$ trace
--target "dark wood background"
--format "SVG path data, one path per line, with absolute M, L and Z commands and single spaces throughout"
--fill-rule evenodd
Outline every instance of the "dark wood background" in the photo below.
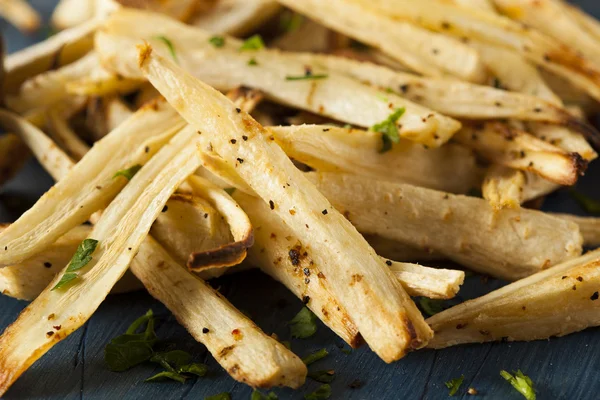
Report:
M 234 400 L 250 398 L 251 389 L 232 380 L 212 358 L 205 348 L 191 337 L 162 305 L 143 292 L 109 297 L 85 326 L 57 345 L 22 376 L 6 395 L 5 399 L 199 399 L 222 392 L 230 392 Z M 486 399 L 518 399 L 523 398 L 499 376 L 499 370 L 522 370 L 534 380 L 540 399 L 600 399 L 600 330 L 590 329 L 567 337 L 528 343 L 499 343 L 461 346 L 440 351 L 421 350 L 392 365 L 386 365 L 365 347 L 346 355 L 340 348 L 342 342 L 324 326 L 320 324 L 318 334 L 307 340 L 291 340 L 293 351 L 302 356 L 320 348 L 327 348 L 331 355 L 312 366 L 316 369 L 335 369 L 336 377 L 332 384 L 333 392 L 332 399 L 447 399 L 449 394 L 443 383 L 464 374 L 465 382 L 457 397 L 471 398 L 464 392 L 471 385 Z M 211 369 L 208 376 L 185 384 L 171 383 L 144 383 L 144 379 L 160 371 L 151 365 L 138 367 L 125 373 L 109 372 L 103 363 L 103 348 L 112 337 L 122 334 L 128 325 L 150 308 L 161 317 L 157 332 L 160 337 L 169 339 L 192 354 L 196 360 L 207 363 Z M 290 337 L 287 323 L 302 306 L 301 302 L 289 294 L 284 287 L 258 272 L 245 272 L 243 277 L 236 276 L 219 281 L 223 293 L 236 305 L 250 314 L 266 333 L 276 332 L 282 340 Z M 32 160 L 17 178 L 0 190 L 0 222 L 12 221 L 33 204 L 52 184 L 52 179 Z M 475 297 L 501 286 L 502 282 L 491 280 L 487 281 L 476 275 L 469 278 L 460 294 L 460 300 Z M 27 38 L 1 20 L 0 26 L 8 42 L 9 51 L 14 51 L 45 38 L 47 33 L 43 32 Z M 0 330 L 12 323 L 27 303 L 0 296 Z M 549 197 L 544 206 L 546 210 L 583 213 L 564 190 Z M 600 200 L 600 164 L 592 167 L 577 189 Z M 303 395 L 316 389 L 320 385 L 309 380 L 300 390 L 275 389 L 280 399 L 302 399 Z M 55 0 L 31 0 L 33 4 L 47 17 L 55 4 Z M 579 4 L 600 18 L 600 2 L 596 0 L 579 0 Z M 363 385 L 359 388 L 348 387 L 357 380 Z

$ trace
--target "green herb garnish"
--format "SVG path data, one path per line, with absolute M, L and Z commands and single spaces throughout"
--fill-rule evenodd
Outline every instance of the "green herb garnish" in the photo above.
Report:
M 214 36 L 210 38 L 209 41 L 214 47 L 218 48 L 222 48 L 225 44 L 225 38 L 222 36 Z
M 464 380 L 464 375 L 460 375 L 462 376 L 459 378 L 453 379 L 449 381 L 445 382 L 445 386 L 449 389 L 449 394 L 450 396 L 454 396 L 458 391 Z
M 591 214 L 600 215 L 600 201 L 591 198 L 581 193 L 571 189 L 571 194 L 577 202 L 586 212 Z
M 304 22 L 304 18 L 302 15 L 292 12 L 283 13 L 280 19 L 280 27 L 282 31 L 290 33 L 295 31 L 299 29 Z
M 175 49 L 175 47 L 170 39 L 169 40 L 166 36 L 160 35 L 159 35 L 154 37 L 154 38 L 163 42 L 167 47 L 172 57 L 176 63 L 179 63 Z
M 201 377 L 207 373 L 207 367 L 203 364 L 191 363 L 192 357 L 186 352 L 179 350 L 174 350 L 163 352 L 158 352 L 153 349 L 158 340 L 154 331 L 155 320 L 153 312 L 149 310 L 146 314 L 133 322 L 124 334 L 113 339 L 105 348 L 105 361 L 111 371 L 121 372 L 147 361 L 161 365 L 165 370 L 147 379 L 146 382 L 154 382 L 172 380 L 183 383 L 192 375 Z M 144 324 L 146 329 L 141 333 L 136 333 Z
M 264 48 L 265 46 L 264 42 L 262 38 L 259 34 L 256 34 L 246 39 L 242 45 L 239 50 L 242 51 L 259 50 Z
M 305 365 L 309 365 L 314 363 L 324 358 L 329 354 L 327 350 L 326 349 L 322 349 L 310 354 L 302 359 Z
M 319 80 L 328 78 L 328 74 L 318 74 L 306 73 L 305 75 L 297 76 L 286 76 L 286 81 L 290 81 L 309 80 Z
M 248 65 L 251 66 L 257 66 L 258 64 L 257 60 L 254 57 L 252 58 L 248 61 Z
M 334 380 L 335 376 L 335 374 L 334 370 L 321 370 L 319 371 L 309 372 L 307 376 L 312 379 L 318 382 L 323 383 L 330 383 Z
M 397 108 L 393 113 L 389 115 L 387 119 L 379 123 L 372 126 L 371 130 L 382 134 L 382 140 L 383 144 L 380 153 L 388 152 L 392 147 L 392 143 L 400 143 L 400 137 L 397 125 L 397 122 L 402 116 L 405 112 L 405 108 Z
M 323 400 L 328 399 L 331 395 L 331 386 L 327 384 L 325 384 L 321 386 L 314 392 L 304 396 L 305 400 Z
M 266 395 L 257 390 L 252 391 L 251 399 L 249 400 L 278 400 L 278 396 L 273 392 L 270 392 Z
M 292 337 L 297 338 L 304 339 L 309 337 L 315 334 L 317 330 L 317 323 L 316 325 L 317 317 L 307 307 L 303 307 L 301 311 L 291 320 L 289 324 L 290 326 Z
M 79 277 L 75 272 L 85 267 L 92 259 L 92 254 L 95 250 L 99 242 L 94 239 L 85 239 L 78 247 L 69 264 L 64 275 L 62 276 L 60 280 L 51 290 L 55 290 L 63 288 L 69 285 L 73 281 Z
M 528 400 L 535 400 L 536 396 L 533 383 L 531 379 L 525 375 L 519 370 L 512 375 L 503 369 L 499 374 L 506 380 L 520 393 Z
M 419 299 L 419 304 L 421 308 L 428 316 L 432 316 L 443 311 L 444 311 L 444 302 L 441 300 L 431 299 L 423 297 Z
M 224 392 L 219 394 L 203 398 L 205 399 L 203 400 L 231 400 L 231 394 L 227 392 Z
M 113 177 L 113 179 L 117 177 L 122 176 L 129 180 L 131 180 L 139 171 L 142 167 L 142 165 L 138 164 L 135 165 L 127 169 L 117 171 Z

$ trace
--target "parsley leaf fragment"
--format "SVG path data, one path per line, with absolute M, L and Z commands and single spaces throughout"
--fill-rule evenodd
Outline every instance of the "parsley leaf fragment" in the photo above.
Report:
M 424 297 L 419 299 L 419 304 L 421 308 L 428 316 L 432 316 L 443 311 L 444 311 L 444 302 L 440 300 L 432 299 Z
M 264 42 L 262 38 L 259 34 L 256 34 L 246 39 L 242 45 L 239 50 L 240 51 L 259 50 L 264 48 L 265 46 Z
M 113 179 L 120 176 L 124 177 L 129 180 L 131 180 L 137 173 L 142 167 L 142 165 L 138 164 L 135 165 L 129 168 L 123 170 L 117 171 L 113 177 Z
M 257 66 L 258 64 L 257 60 L 254 57 L 252 58 L 248 61 L 248 65 L 251 66 Z
M 328 399 L 331 395 L 331 387 L 329 384 L 325 384 L 321 386 L 314 392 L 304 396 L 305 400 L 323 400 Z
M 304 339 L 309 337 L 315 334 L 317 330 L 317 323 L 316 325 L 317 317 L 307 307 L 303 307 L 301 311 L 291 320 L 289 324 L 290 326 L 292 337 L 297 338 Z
M 180 383 L 185 383 L 187 377 L 178 373 L 169 371 L 163 371 L 151 377 L 146 379 L 145 382 L 159 382 L 163 381 L 172 380 L 176 381 Z
M 171 40 L 167 38 L 168 37 L 162 35 L 158 35 L 153 38 L 162 41 L 167 47 L 172 57 L 176 63 L 179 63 L 175 49 L 175 47 Z
M 449 381 L 445 382 L 445 386 L 449 389 L 449 396 L 454 396 L 458 391 L 464 380 L 464 375 L 460 375 L 462 376 L 460 378 L 456 378 Z
M 381 150 L 380 148 L 380 153 L 384 153 L 388 151 L 392 148 L 392 143 L 399 143 L 400 139 L 399 130 L 398 132 L 397 122 L 402 116 L 406 112 L 405 108 L 397 108 L 393 113 L 389 115 L 387 119 L 383 121 L 372 126 L 371 130 L 382 134 L 382 140 L 383 144 Z
M 591 214 L 600 215 L 600 201 L 591 198 L 579 192 L 572 190 L 571 193 L 572 196 L 586 212 Z
M 220 48 L 224 47 L 225 43 L 225 38 L 222 36 L 218 36 L 218 35 L 210 38 L 209 41 L 213 46 L 217 48 Z
M 205 399 L 203 400 L 231 400 L 231 394 L 227 392 L 224 392 L 219 394 L 203 398 Z
M 257 390 L 252 391 L 251 399 L 249 400 L 278 400 L 278 397 L 274 392 L 270 392 L 266 395 Z
M 321 370 L 319 371 L 309 372 L 307 376 L 312 379 L 318 382 L 323 383 L 330 383 L 334 380 L 335 376 L 335 374 L 334 370 Z
M 92 254 L 95 250 L 99 242 L 96 239 L 86 239 L 79 245 L 68 266 L 65 273 L 60 280 L 52 289 L 53 290 L 62 289 L 78 278 L 78 276 L 75 272 L 85 267 L 92 259 Z
M 522 373 L 521 369 L 514 373 L 514 376 L 508 372 L 503 369 L 499 374 L 506 380 L 520 393 L 528 400 L 536 400 L 536 394 L 534 389 L 534 385 L 531 379 Z
M 326 349 L 322 349 L 310 354 L 302 359 L 305 365 L 309 365 L 314 363 L 324 358 L 329 354 L 327 350 Z

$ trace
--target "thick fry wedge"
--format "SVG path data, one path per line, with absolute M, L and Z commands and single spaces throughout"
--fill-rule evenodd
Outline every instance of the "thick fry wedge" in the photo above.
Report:
M 94 17 L 96 10 L 95 0 L 60 0 L 53 12 L 51 18 L 51 24 L 58 29 L 68 29 L 79 25 L 89 20 Z
M 254 387 L 288 386 L 296 389 L 303 384 L 307 373 L 306 367 L 300 359 L 274 339 L 266 335 L 249 319 L 229 303 L 225 298 L 203 281 L 189 272 L 172 260 L 169 255 L 149 236 L 142 245 L 131 265 L 131 270 L 144 284 L 150 293 L 165 305 L 194 338 L 205 345 L 217 361 L 234 379 Z M 172 290 L 176 286 L 179 290 Z
M 239 174 L 265 202 L 274 203 L 274 212 L 282 218 L 306 245 L 314 249 L 314 260 L 325 275 L 336 276 L 332 281 L 333 293 L 347 309 L 368 344 L 384 361 L 391 362 L 403 357 L 408 351 L 421 347 L 428 341 L 430 332 L 418 310 L 395 278 L 366 242 L 343 216 L 337 212 L 315 187 L 308 182 L 276 144 L 269 140 L 267 131 L 243 111 L 237 110 L 226 97 L 187 73 L 181 68 L 156 54 L 148 44 L 139 48 L 139 63 L 147 78 L 200 133 L 202 140 L 210 141 L 212 148 L 228 163 L 235 167 Z
M 116 172 L 129 168 L 137 164 L 144 164 L 184 124 L 172 108 L 163 102 L 144 107 L 124 124 L 96 144 L 68 175 L 43 196 L 34 206 L 0 235 L 0 265 L 16 264 L 33 256 L 48 246 L 72 228 L 86 221 L 93 212 L 106 207 L 127 182 L 125 178 L 113 178 Z
M 559 219 L 540 212 L 524 209 L 495 211 L 485 200 L 472 197 L 458 196 L 403 184 L 396 184 L 343 174 L 310 172 L 306 175 L 340 212 L 347 212 L 352 223 L 363 233 L 375 234 L 423 249 L 430 249 L 479 272 L 509 280 L 516 280 L 575 257 L 581 254 L 582 238 L 577 225 Z
M 196 28 L 189 27 L 159 15 L 130 10 L 122 10 L 113 14 L 96 39 L 97 48 L 105 67 L 118 74 L 133 79 L 142 77 L 137 66 L 137 55 L 131 51 L 134 45 L 144 38 L 155 44 L 155 50 L 166 57 L 172 57 L 163 42 L 151 38 L 162 34 L 170 39 L 174 46 L 180 65 L 197 77 L 220 90 L 228 90 L 241 86 L 246 86 L 261 90 L 267 98 L 299 108 L 363 127 L 370 127 L 387 119 L 394 110 L 405 107 L 405 113 L 397 122 L 399 134 L 403 137 L 435 148 L 447 141 L 460 126 L 457 121 L 410 102 L 394 94 L 387 94 L 388 102 L 381 102 L 381 92 L 333 71 L 313 70 L 314 75 L 325 74 L 327 78 L 315 80 L 302 78 L 306 75 L 306 64 L 273 50 L 261 50 L 250 53 L 238 51 L 240 42 L 228 37 L 223 47 L 217 49 L 209 43 L 210 35 Z M 247 65 L 251 58 L 255 59 L 258 65 Z
M 2 185 L 13 178 L 21 169 L 27 160 L 29 159 L 30 153 L 26 145 L 18 135 L 14 133 L 6 133 L 0 137 L 0 185 Z M 2 120 L 2 116 L 0 113 L 0 125 L 4 125 Z
M 14 25 L 20 30 L 29 33 L 36 31 L 39 27 L 41 22 L 41 16 L 24 0 L 3 0 L 0 4 L 0 15 Z
M 201 28 L 209 32 L 218 33 L 224 33 L 238 36 L 242 36 L 254 30 L 279 12 L 281 8 L 277 2 L 272 0 L 220 0 L 210 9 L 203 13 L 201 13 L 191 19 L 190 24 Z
M 584 217 L 566 214 L 555 214 L 556 216 L 566 220 L 575 223 L 579 226 L 584 241 L 584 245 L 591 247 L 596 247 L 600 246 L 600 218 L 592 217 Z
M 93 46 L 93 39 L 92 35 L 100 24 L 100 20 L 93 19 L 81 25 L 61 32 L 37 44 L 28 47 L 7 57 L 5 61 L 6 75 L 3 88 L 6 93 L 15 93 L 23 82 L 27 79 L 43 72 L 65 65 L 78 59 L 87 53 Z
M 10 266 L 0 269 L 0 292 L 5 295 L 22 300 L 33 301 L 50 283 L 54 278 L 71 259 L 81 242 L 89 236 L 92 227 L 88 225 L 81 225 L 71 230 L 42 252 L 20 264 Z M 131 273 L 126 272 L 113 288 L 111 293 L 125 293 L 143 289 L 142 284 Z
M 474 187 L 478 186 L 481 180 L 481 173 L 472 152 L 460 146 L 450 144 L 436 149 L 426 149 L 422 146 L 405 140 L 393 147 L 390 151 L 383 153 L 379 151 L 382 145 L 381 134 L 371 131 L 323 125 L 301 125 L 296 126 L 268 128 L 277 142 L 289 157 L 320 171 L 347 172 L 379 179 L 412 184 L 455 193 L 466 193 Z
M 325 2 L 317 0 L 311 0 L 299 2 L 291 0 L 278 0 L 284 5 L 332 29 L 375 47 L 414 71 L 429 76 L 440 77 L 446 75 L 452 75 L 467 81 L 482 82 L 485 78 L 485 70 L 476 52 L 457 40 L 438 34 L 429 32 L 419 27 L 406 22 L 394 21 L 384 15 L 376 13 L 368 8 L 349 0 L 332 0 Z M 408 37 L 412 40 L 402 40 Z
M 499 122 L 488 122 L 488 123 L 465 125 L 461 131 L 455 135 L 455 141 L 471 148 L 492 162 L 508 167 L 521 170 L 534 172 L 546 179 L 561 185 L 574 185 L 587 167 L 587 162 L 577 153 L 569 153 L 542 140 L 536 138 L 526 132 L 513 128 L 506 124 Z
M 526 181 L 525 172 L 498 165 L 492 165 L 486 175 L 482 188 L 482 193 L 484 198 L 489 201 L 490 205 L 495 209 L 512 208 L 519 208 L 523 201 L 523 192 Z
M 588 34 L 585 29 L 576 21 L 572 19 L 560 0 L 492 0 L 495 5 L 501 13 L 515 20 L 519 21 L 544 33 L 555 40 L 560 42 L 573 48 L 584 55 L 595 63 L 600 63 L 600 43 L 593 36 Z
M 0 338 L 0 394 L 4 393 L 25 370 L 53 346 L 84 324 L 97 308 L 117 281 L 124 273 L 148 232 L 152 223 L 172 193 L 198 166 L 197 147 L 188 145 L 196 133 L 191 129 L 183 129 L 146 164 L 110 204 L 90 234 L 90 238 L 98 241 L 99 245 L 88 264 L 79 272 L 77 281 L 66 288 L 53 290 L 68 267 L 65 267 L 35 301 L 30 304 L 13 324 L 8 327 Z M 70 177 L 79 171 L 83 161 L 74 167 L 69 175 L 59 183 L 69 181 Z M 11 229 L 12 225 L 4 233 Z
M 488 12 L 448 5 L 436 0 L 428 0 L 416 2 L 410 0 L 352 0 L 377 10 L 381 13 L 394 18 L 405 21 L 411 21 L 432 30 L 467 38 L 481 40 L 504 47 L 511 48 L 538 65 L 562 76 L 578 87 L 597 99 L 600 99 L 600 70 L 590 61 L 569 48 L 542 34 L 507 18 Z
M 525 341 L 545 339 L 555 336 L 562 336 L 600 324 L 599 312 L 598 287 L 600 280 L 600 251 L 594 251 L 511 284 L 481 297 L 466 302 L 435 315 L 428 320 L 436 334 L 430 344 L 431 348 L 441 348 L 464 343 L 483 342 L 496 340 Z

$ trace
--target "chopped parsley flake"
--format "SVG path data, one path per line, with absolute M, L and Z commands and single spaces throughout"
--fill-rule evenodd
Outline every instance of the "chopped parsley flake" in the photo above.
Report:
M 94 239 L 85 239 L 78 247 L 69 264 L 64 275 L 62 276 L 60 280 L 52 289 L 53 290 L 62 289 L 78 278 L 78 276 L 75 272 L 85 267 L 92 259 L 91 255 L 95 250 L 99 242 Z
M 305 365 L 309 365 L 314 363 L 324 358 L 329 354 L 327 350 L 326 349 L 322 349 L 310 354 L 302 359 Z
M 218 35 L 210 38 L 209 41 L 213 46 L 217 48 L 220 48 L 224 47 L 225 43 L 225 38 L 222 36 L 218 36 Z
M 400 139 L 399 130 L 398 132 L 397 122 L 402 116 L 405 112 L 405 108 L 397 108 L 393 113 L 389 115 L 387 119 L 379 123 L 372 126 L 371 130 L 382 134 L 382 140 L 383 144 L 380 153 L 388 152 L 392 147 L 392 143 L 399 143 Z
M 120 176 L 124 177 L 129 180 L 131 180 L 139 171 L 142 167 L 142 165 L 138 164 L 135 165 L 127 169 L 117 171 L 113 177 L 113 179 Z
M 295 76 L 289 76 L 291 75 L 286 76 L 286 81 L 291 81 L 310 80 L 320 80 L 328 78 L 328 74 L 312 74 L 312 72 L 306 72 L 305 75 Z
M 310 337 L 316 333 L 317 329 L 317 323 L 316 325 L 317 317 L 307 307 L 303 307 L 299 313 L 291 320 L 289 324 L 290 326 L 292 337 L 297 338 L 304 339 Z
M 239 50 L 242 51 L 259 50 L 264 48 L 265 46 L 264 42 L 261 36 L 257 34 L 256 34 L 245 40 Z
M 506 380 L 520 393 L 528 400 L 535 400 L 536 396 L 533 383 L 531 379 L 525 375 L 519 370 L 512 375 L 503 369 L 499 374 Z
M 165 43 L 173 59 L 178 63 L 178 60 L 174 45 L 171 40 L 166 37 L 162 35 L 161 35 L 153 37 L 156 38 L 154 39 L 160 40 Z
M 266 395 L 255 389 L 252 393 L 250 400 L 278 400 L 278 396 L 273 392 L 270 392 Z
M 449 394 L 450 396 L 454 396 L 458 391 L 464 380 L 464 375 L 460 375 L 462 376 L 459 378 L 453 379 L 449 381 L 445 382 L 445 386 L 449 389 Z
M 422 297 L 419 301 L 419 304 L 421 308 L 428 316 L 432 316 L 443 311 L 444 309 L 444 305 L 443 301 L 439 300 Z
M 224 392 L 219 394 L 203 398 L 205 399 L 203 400 L 231 400 L 231 394 L 227 392 Z
M 335 376 L 335 374 L 334 370 L 321 370 L 319 371 L 309 372 L 307 376 L 312 379 L 318 382 L 323 383 L 330 383 L 334 380 Z
M 314 392 L 304 396 L 305 400 L 322 400 L 329 399 L 331 395 L 331 386 L 327 384 L 325 384 L 321 386 Z
M 248 61 L 248 65 L 251 66 L 257 66 L 258 64 L 257 60 L 254 57 L 252 58 Z

